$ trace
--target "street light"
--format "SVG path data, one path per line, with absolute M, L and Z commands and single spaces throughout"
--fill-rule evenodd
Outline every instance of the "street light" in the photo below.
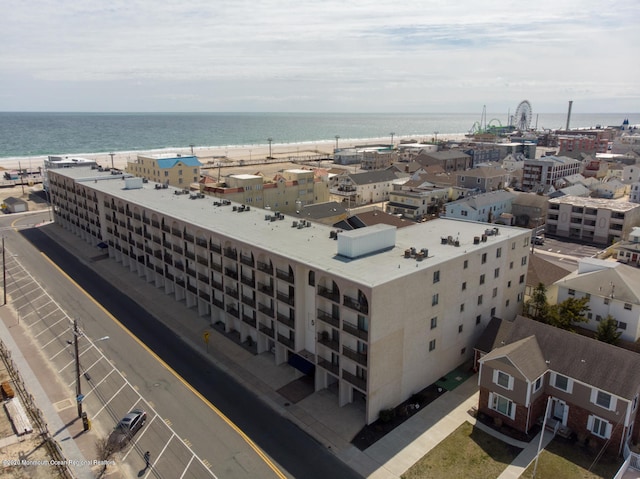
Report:
M 271 148 L 273 139 L 270 136 L 267 140 L 269 143 L 269 155 L 268 159 L 271 159 L 272 157 L 272 150 Z
M 188 145 L 190 146 L 191 150 L 191 155 L 194 156 L 194 147 L 195 145 L 193 144 Z
M 391 144 L 393 147 L 393 141 L 395 134 L 396 133 L 392 132 L 390 133 L 391 137 Z
M 109 154 L 111 158 L 112 169 L 116 169 L 114 167 L 114 159 L 115 153 L 109 153 Z
M 435 138 L 435 142 L 437 145 L 437 136 L 439 132 L 438 131 L 434 131 Z
M 338 141 L 340 137 L 341 136 L 337 135 L 335 136 L 336 144 L 336 150 L 338 150 Z

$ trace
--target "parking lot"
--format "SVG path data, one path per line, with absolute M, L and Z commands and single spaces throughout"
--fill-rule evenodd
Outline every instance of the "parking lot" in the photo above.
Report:
M 115 466 L 123 477 L 216 477 L 210 469 L 210 465 L 195 454 L 188 443 L 176 434 L 170 423 L 158 415 L 153 406 L 140 395 L 137 390 L 101 351 L 100 346 L 109 337 L 91 338 L 85 335 L 80 327 L 78 336 L 82 401 L 84 410 L 88 412 L 93 434 L 105 441 L 121 417 L 134 408 L 144 409 L 147 413 L 147 420 L 145 425 L 122 450 L 114 453 Z M 43 287 L 22 265 L 17 257 L 7 255 L 6 271 L 8 292 L 20 324 L 28 329 L 33 341 L 51 370 L 38 372 L 52 381 L 57 381 L 70 391 L 76 391 L 76 358 L 74 345 L 75 339 L 73 321 Z M 72 396 L 53 405 L 60 415 L 70 421 L 77 420 L 77 404 Z M 143 456 L 145 451 L 153 451 L 152 467 L 143 469 L 139 466 L 144 463 Z M 63 441 L 70 439 L 59 431 L 52 432 L 56 440 Z M 99 448 L 88 457 L 94 458 L 100 453 Z

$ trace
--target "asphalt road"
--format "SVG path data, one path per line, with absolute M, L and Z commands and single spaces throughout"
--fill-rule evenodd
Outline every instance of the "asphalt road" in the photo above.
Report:
M 293 477 L 308 478 L 338 477 L 343 478 L 360 477 L 321 445 L 291 422 L 275 413 L 250 391 L 188 347 L 177 334 L 143 309 L 132 299 L 116 289 L 77 259 L 73 254 L 54 242 L 37 228 L 21 230 L 23 237 L 50 258 L 96 300 L 202 395 L 219 409 L 272 458 Z M 91 314 L 92 307 L 81 304 L 75 291 L 64 291 L 51 284 L 52 294 L 72 314 L 84 317 Z M 171 379 L 150 377 L 141 393 L 146 398 L 147 394 L 158 394 L 158 389 L 166 389 L 166 394 L 171 394 Z M 191 408 L 181 402 L 179 397 L 171 415 L 174 423 L 191 414 Z M 196 444 L 195 441 L 207 442 L 206 430 L 200 432 L 192 431 L 189 438 L 198 451 L 208 448 L 209 444 Z M 137 359 L 121 355 L 113 357 L 119 369 L 136 368 Z M 29 248 L 14 246 L 18 254 L 30 255 Z M 117 354 L 113 345 L 105 343 L 104 348 L 111 354 Z M 33 216 L 23 219 L 31 224 L 39 222 Z M 99 338 L 107 329 L 101 332 L 99 329 L 91 334 Z M 26 263 L 38 261 L 37 257 L 30 257 Z M 205 453 L 204 457 L 217 456 Z

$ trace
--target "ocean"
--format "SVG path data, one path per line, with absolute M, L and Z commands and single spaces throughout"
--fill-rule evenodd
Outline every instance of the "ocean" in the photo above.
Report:
M 300 144 L 335 140 L 336 136 L 350 140 L 391 137 L 392 132 L 396 141 L 404 137 L 432 138 L 437 131 L 439 135 L 467 133 L 481 118 L 481 113 L 457 114 L 410 114 L 274 113 L 70 113 L 0 112 L 0 160 L 55 155 L 117 152 L 196 147 L 230 147 L 266 145 L 271 137 L 273 144 Z M 626 117 L 633 124 L 640 124 L 640 114 L 593 114 L 573 113 L 571 120 L 571 128 L 620 125 Z M 557 129 L 566 126 L 566 114 L 537 114 L 533 111 L 531 126 L 540 129 Z M 486 115 L 486 123 L 508 125 L 507 113 Z

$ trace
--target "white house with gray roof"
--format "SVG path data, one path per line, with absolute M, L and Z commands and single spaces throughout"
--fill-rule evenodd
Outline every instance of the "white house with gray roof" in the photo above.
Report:
M 347 202 L 352 207 L 360 205 L 385 201 L 389 200 L 389 193 L 394 190 L 394 185 L 401 184 L 409 179 L 409 175 L 395 171 L 391 169 L 385 170 L 375 170 L 362 173 L 344 173 L 331 178 L 331 182 L 329 192 L 333 200 Z
M 630 341 L 637 341 L 640 337 L 640 269 L 622 263 L 607 261 L 591 258 L 586 258 L 579 261 L 577 270 L 554 284 L 558 287 L 558 299 L 559 303 L 571 297 L 577 299 L 587 296 L 589 300 L 588 322 L 580 325 L 595 331 L 600 321 L 610 314 L 618 323 L 618 328 L 622 333 L 621 338 Z
M 492 223 L 499 219 L 503 212 L 507 214 L 511 213 L 511 205 L 516 196 L 515 194 L 504 190 L 495 191 L 467 197 L 445 204 L 445 216 L 448 218 L 454 218 L 480 222 L 487 222 Z
M 492 316 L 514 317 L 522 307 L 530 245 L 530 231 L 501 225 L 486 236 L 486 224 L 442 218 L 402 228 L 381 224 L 344 232 L 332 227 L 276 211 L 206 197 L 124 175 L 77 168 L 51 171 L 51 192 L 55 223 L 93 244 L 106 243 L 110 258 L 199 314 L 221 334 L 263 356 L 266 362 L 312 377 L 316 391 L 325 390 L 341 405 L 357 402 L 367 424 L 376 420 L 381 410 L 398 405 L 472 357 L 472 346 Z M 181 319 L 176 317 L 176 329 L 181 329 Z

